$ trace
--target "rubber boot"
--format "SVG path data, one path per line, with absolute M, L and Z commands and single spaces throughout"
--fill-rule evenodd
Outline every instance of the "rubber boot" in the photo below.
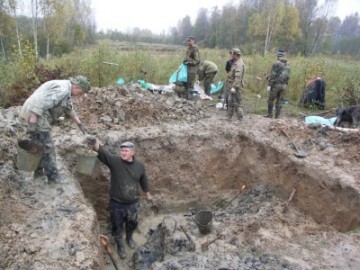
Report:
M 273 104 L 272 103 L 268 103 L 268 114 L 263 117 L 269 118 L 272 118 L 273 114 Z
M 134 239 L 133 241 L 133 230 L 127 230 L 126 233 L 126 241 L 128 245 L 131 249 L 135 249 L 135 245 L 136 246 Z
M 281 107 L 276 107 L 275 116 L 275 118 L 279 118 L 280 116 L 281 111 Z
M 240 106 L 238 109 L 238 122 L 242 122 L 243 118 L 243 110 Z
M 122 237 L 121 236 L 119 237 L 115 237 L 115 243 L 116 241 L 119 256 L 121 259 L 125 259 L 126 257 L 125 248 L 122 241 Z

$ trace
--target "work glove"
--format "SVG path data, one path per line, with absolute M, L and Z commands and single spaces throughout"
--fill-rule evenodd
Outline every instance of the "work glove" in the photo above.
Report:
M 31 135 L 36 133 L 37 129 L 37 124 L 35 123 L 28 123 L 27 130 L 27 134 Z
M 271 86 L 267 86 L 267 91 L 270 92 L 271 88 Z
M 236 92 L 235 88 L 232 87 L 230 90 L 231 93 L 235 93 Z
M 89 134 L 90 133 L 88 129 L 81 123 L 79 123 L 78 126 L 80 130 L 81 130 L 84 135 L 87 134 Z

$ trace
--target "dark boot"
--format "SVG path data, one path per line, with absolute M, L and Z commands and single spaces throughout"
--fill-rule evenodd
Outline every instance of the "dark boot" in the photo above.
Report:
M 273 116 L 273 104 L 272 103 L 268 103 L 268 114 L 263 117 L 272 118 Z
M 125 259 L 126 257 L 125 248 L 122 241 L 122 237 L 116 237 L 115 239 L 115 243 L 116 241 L 119 256 L 121 259 Z
M 44 176 L 45 176 L 45 174 L 43 168 L 37 168 L 34 172 L 34 178 L 40 178 Z
M 134 239 L 133 241 L 133 230 L 129 231 L 131 230 L 127 230 L 126 233 L 126 241 L 128 245 L 131 249 L 135 249 L 135 245 L 136 246 Z
M 275 116 L 275 118 L 279 118 L 280 116 L 281 111 L 281 107 L 276 107 Z

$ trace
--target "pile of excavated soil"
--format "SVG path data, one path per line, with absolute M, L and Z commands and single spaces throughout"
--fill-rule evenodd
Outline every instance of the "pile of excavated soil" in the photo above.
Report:
M 359 133 L 345 133 L 318 127 L 308 128 L 301 119 L 287 118 L 285 107 L 283 118 L 276 120 L 246 113 L 243 123 L 224 122 L 225 111 L 218 110 L 207 101 L 187 101 L 168 94 L 155 94 L 132 87 L 111 86 L 107 88 L 93 88 L 86 97 L 74 98 L 75 107 L 82 121 L 110 151 L 115 152 L 122 141 L 131 139 L 137 146 L 137 157 L 144 162 L 151 182 L 152 192 L 160 208 L 160 213 L 156 216 L 149 214 L 149 206 L 143 199 L 139 214 L 140 225 L 135 235 L 139 248 L 132 252 L 127 249 L 128 257 L 122 262 L 114 251 L 115 261 L 125 269 L 359 269 L 360 234 L 357 229 L 360 223 L 359 177 L 360 167 Z M 115 269 L 99 243 L 99 234 L 107 234 L 114 245 L 108 220 L 107 193 L 109 171 L 97 162 L 91 175 L 76 173 L 78 154 L 88 150 L 84 137 L 73 122 L 67 119 L 59 121 L 53 129 L 53 136 L 59 167 L 66 179 L 61 183 L 49 186 L 44 178 L 34 178 L 31 172 L 18 171 L 16 162 L 19 106 L 0 111 L 0 196 L 0 269 Z M 196 213 L 204 208 L 213 212 L 211 234 L 202 235 L 194 220 Z M 286 132 L 298 147 L 309 153 L 304 159 L 293 156 L 295 149 L 281 130 Z M 288 202 L 290 195 L 295 188 L 295 196 Z M 189 240 L 181 228 L 185 229 L 191 240 Z

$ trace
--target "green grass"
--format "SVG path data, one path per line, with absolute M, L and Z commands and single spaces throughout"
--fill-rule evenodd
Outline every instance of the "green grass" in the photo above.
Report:
M 154 84 L 168 84 L 168 79 L 181 63 L 185 55 L 186 47 L 144 44 L 102 42 L 97 45 L 86 49 L 77 50 L 60 58 L 54 58 L 49 61 L 40 61 L 49 68 L 60 67 L 68 74 L 72 75 L 79 74 L 85 75 L 90 79 L 92 86 L 104 87 L 115 83 L 119 77 L 123 77 L 127 83 L 141 79 Z M 290 103 L 289 107 L 296 107 L 303 91 L 306 87 L 306 83 L 312 76 L 319 75 L 326 81 L 326 109 L 341 106 L 346 106 L 352 103 L 360 101 L 360 63 L 350 58 L 343 58 L 332 56 L 317 56 L 306 58 L 299 56 L 289 55 L 291 74 L 288 90 L 285 97 Z M 249 102 L 250 111 L 254 112 L 265 113 L 267 94 L 265 77 L 269 72 L 272 64 L 275 60 L 275 55 L 271 54 L 264 57 L 259 55 L 242 55 L 246 66 L 244 102 Z M 16 63 L 0 63 L 0 92 L 13 92 L 12 85 L 19 81 L 24 80 L 28 77 L 35 77 L 30 71 L 23 72 L 19 70 L 23 66 Z M 228 50 L 206 49 L 200 48 L 201 59 L 213 61 L 218 65 L 219 71 L 215 78 L 216 82 L 226 80 L 225 63 L 229 59 Z M 140 70 L 146 70 L 146 76 Z M 34 89 L 28 89 L 28 93 Z

